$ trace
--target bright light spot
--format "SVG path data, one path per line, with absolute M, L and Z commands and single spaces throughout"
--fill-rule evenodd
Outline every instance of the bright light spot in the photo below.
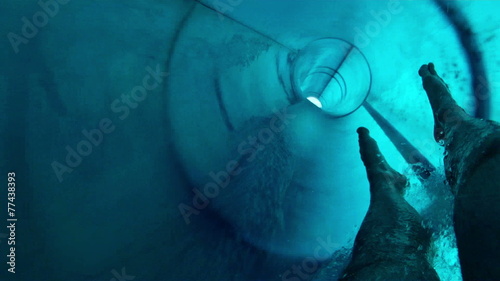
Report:
M 315 97 L 310 96 L 312 97 L 307 97 L 307 101 L 308 100 L 312 103 L 319 108 L 322 108 L 322 105 L 320 101 Z

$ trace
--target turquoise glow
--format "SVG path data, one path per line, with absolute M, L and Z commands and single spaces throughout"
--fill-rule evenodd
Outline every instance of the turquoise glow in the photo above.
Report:
M 460 105 L 471 115 L 476 111 L 471 65 L 454 27 L 433 0 L 106 0 L 41 0 L 45 3 L 58 3 L 58 9 L 39 5 L 39 1 L 17 0 L 0 3 L 0 96 L 2 143 L 0 169 L 19 171 L 19 208 L 24 221 L 19 226 L 19 268 L 29 268 L 18 274 L 20 280 L 111 280 L 124 268 L 139 280 L 266 280 L 271 271 L 275 280 L 282 280 L 273 270 L 294 259 L 302 260 L 313 255 L 320 239 L 331 241 L 327 255 L 337 257 L 329 276 L 317 276 L 318 280 L 328 280 L 340 272 L 369 204 L 369 186 L 360 157 L 355 129 L 360 125 L 369 128 L 391 166 L 411 179 L 405 198 L 419 211 L 434 234 L 433 264 L 442 280 L 461 280 L 452 222 L 452 196 L 444 182 L 443 149 L 433 140 L 433 116 L 417 72 L 422 63 L 434 62 Z M 465 14 L 480 47 L 490 91 L 490 119 L 500 121 L 500 18 L 500 0 L 458 0 L 453 2 Z M 326 83 L 326 96 L 322 98 L 313 91 L 319 78 L 313 75 L 298 85 L 292 75 L 299 53 L 311 43 L 323 38 L 338 38 L 355 45 L 359 52 L 352 57 L 333 49 L 338 65 L 330 64 L 326 76 L 338 78 L 335 83 Z M 422 182 L 397 147 L 402 143 L 396 142 L 364 106 L 357 107 L 365 100 L 437 170 Z M 223 189 L 235 193 L 215 195 L 215 188 L 226 184 L 227 175 L 240 169 L 245 171 L 229 180 L 237 187 Z M 330 114 L 353 91 L 361 95 L 340 114 Z M 205 204 L 187 221 L 179 207 Z M 51 13 L 43 27 L 24 26 L 28 22 L 41 21 L 48 8 Z M 0 233 L 0 253 L 7 253 L 4 224 Z M 66 165 L 69 169 L 57 172 L 55 162 Z M 78 162 L 78 148 L 85 153 Z M 206 191 L 208 204 L 199 194 Z M 244 163 L 236 168 L 235 160 Z

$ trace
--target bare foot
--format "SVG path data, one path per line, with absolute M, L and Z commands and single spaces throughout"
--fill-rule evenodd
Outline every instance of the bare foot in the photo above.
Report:
M 372 192 L 376 190 L 372 190 L 374 185 L 381 186 L 393 187 L 401 193 L 403 192 L 407 184 L 407 181 L 406 177 L 395 170 L 388 164 L 384 156 L 380 151 L 376 141 L 370 136 L 369 130 L 363 127 L 356 129 L 359 136 L 360 153 L 362 160 L 366 168 L 367 173 L 371 186 Z
M 434 114 L 435 127 L 434 128 L 434 137 L 437 142 L 442 141 L 445 137 L 445 132 L 446 122 L 451 123 L 456 121 L 458 115 L 462 117 L 464 113 L 463 109 L 458 106 L 452 96 L 449 87 L 441 77 L 437 73 L 433 63 L 431 63 L 422 66 L 419 71 L 419 74 L 422 78 L 423 86 L 426 92 Z

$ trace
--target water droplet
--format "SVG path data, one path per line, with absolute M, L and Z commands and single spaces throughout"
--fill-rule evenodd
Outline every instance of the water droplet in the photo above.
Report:
M 376 154 L 377 157 L 380 157 L 382 155 L 380 154 Z
M 440 146 L 444 146 L 445 144 L 444 140 L 442 139 L 441 140 L 440 139 L 438 143 Z

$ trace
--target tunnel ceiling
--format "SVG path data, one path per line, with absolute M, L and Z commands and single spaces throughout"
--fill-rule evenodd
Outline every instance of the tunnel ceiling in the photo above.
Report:
M 470 65 L 463 45 L 454 26 L 447 15 L 454 7 L 464 14 L 478 43 L 483 54 L 487 80 L 490 84 L 491 95 L 489 119 L 500 120 L 500 99 L 498 93 L 500 74 L 499 68 L 500 62 L 495 48 L 499 43 L 499 23 L 496 16 L 500 6 L 499 1 L 441 1 L 446 8 L 440 9 L 435 0 L 417 1 L 331 1 L 327 0 L 313 1 L 302 0 L 290 1 L 273 1 L 245 0 L 243 1 L 232 1 L 230 5 L 216 5 L 210 1 L 200 1 L 204 4 L 218 10 L 229 20 L 234 19 L 293 49 L 299 50 L 313 40 L 324 37 L 337 37 L 352 42 L 359 47 L 366 56 L 373 72 L 373 83 L 368 102 L 400 132 L 408 139 L 417 140 L 414 144 L 433 164 L 438 164 L 440 153 L 434 153 L 436 149 L 432 135 L 433 120 L 428 102 L 421 87 L 417 71 L 420 65 L 429 62 L 435 62 L 439 71 L 450 86 L 457 102 L 473 115 L 475 109 L 475 101 L 472 94 Z

